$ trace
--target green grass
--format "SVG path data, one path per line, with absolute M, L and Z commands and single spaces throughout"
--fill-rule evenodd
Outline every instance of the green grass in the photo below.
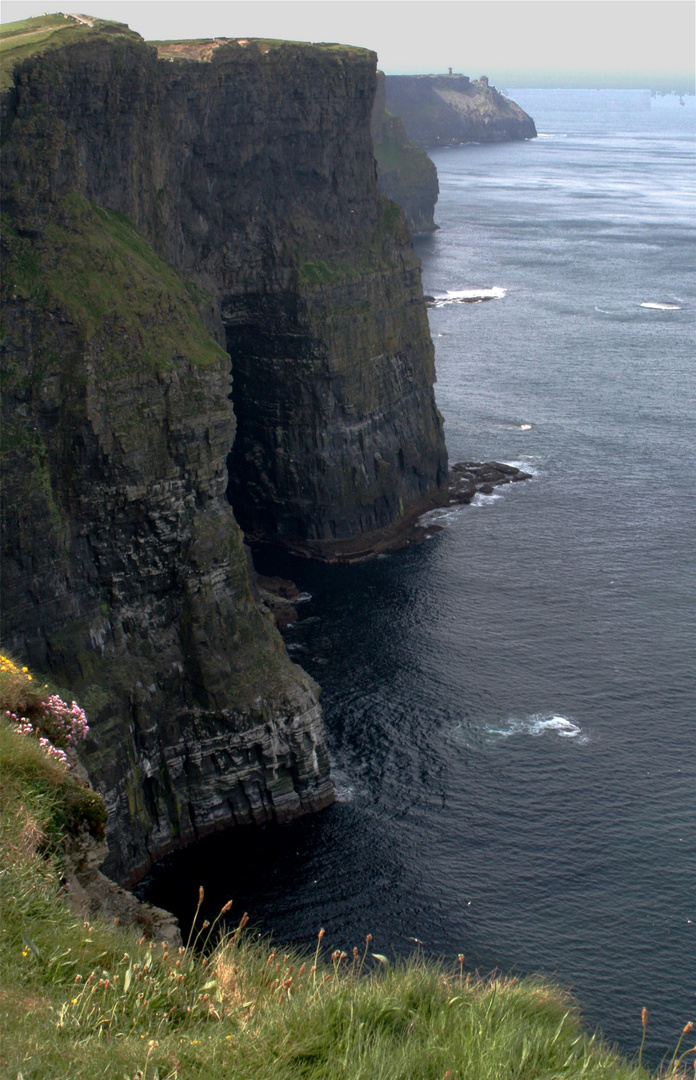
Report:
M 12 297 L 34 300 L 47 311 L 62 307 L 77 325 L 85 342 L 94 342 L 106 375 L 118 375 L 144 367 L 160 371 L 171 369 L 177 356 L 186 356 L 196 368 L 218 365 L 227 354 L 208 334 L 199 317 L 194 301 L 201 302 L 200 289 L 192 296 L 174 270 L 157 256 L 137 228 L 120 214 L 91 204 L 74 192 L 63 199 L 57 216 L 46 227 L 44 237 L 30 240 L 20 235 L 11 220 L 3 220 L 3 235 L 10 250 L 3 263 L 4 290 Z
M 313 955 L 279 950 L 247 933 L 243 917 L 236 931 L 220 934 L 219 924 L 194 924 L 193 938 L 180 950 L 149 942 L 124 927 L 78 916 L 67 906 L 60 876 L 60 834 L 67 827 L 60 806 L 63 789 L 76 786 L 63 766 L 50 760 L 31 737 L 21 736 L 0 719 L 0 914 L 0 1073 L 29 1080 L 182 1080 L 190 1078 L 249 1080 L 611 1080 L 648 1080 L 649 1072 L 626 1060 L 584 1029 L 573 1000 L 539 979 L 483 978 L 465 972 L 462 960 L 450 966 L 418 956 L 393 964 L 371 952 L 369 938 L 348 954 L 326 947 L 322 930 Z M 6 667 L 0 679 L 0 707 L 17 704 L 17 693 L 39 693 Z M 665 1073 L 676 1080 L 685 1061 Z
M 81 24 L 64 14 L 48 14 L 17 22 L 0 25 L 0 90 L 9 88 L 13 83 L 13 72 L 16 65 L 30 56 L 67 46 L 79 42 L 102 37 L 107 33 L 113 40 L 113 36 L 126 37 L 135 41 L 140 40 L 139 35 L 134 33 L 124 24 L 101 19 L 91 19 L 92 26 Z

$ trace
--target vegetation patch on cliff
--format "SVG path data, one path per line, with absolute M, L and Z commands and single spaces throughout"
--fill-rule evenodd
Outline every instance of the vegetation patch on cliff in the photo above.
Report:
M 402 145 L 399 140 L 386 138 L 383 142 L 375 144 L 375 157 L 381 172 L 399 171 L 404 187 L 414 186 L 417 190 L 423 182 L 429 179 L 432 169 L 432 165 L 424 151 L 412 145 Z
M 227 355 L 205 330 L 188 290 L 174 270 L 157 256 L 136 227 L 119 213 L 93 205 L 75 192 L 63 198 L 54 219 L 47 224 L 43 235 L 26 237 L 13 221 L 3 220 L 4 292 L 9 300 L 34 300 L 45 311 L 63 308 L 78 327 L 84 341 L 95 345 L 95 356 L 104 359 L 104 375 L 118 375 L 145 368 L 161 371 L 171 369 L 177 356 L 185 355 L 196 368 L 218 365 Z
M 25 828 L 33 814 L 36 823 L 29 828 L 37 843 L 37 850 L 57 854 L 65 836 L 86 828 L 93 837 L 103 837 L 107 818 L 105 806 L 100 796 L 78 780 L 66 765 L 64 747 L 70 747 L 75 741 L 70 731 L 78 732 L 85 726 L 84 715 L 74 701 L 69 707 L 49 684 L 37 679 L 10 657 L 0 654 L 0 808 L 5 826 L 13 815 L 23 818 Z
M 98 37 L 106 33 L 113 37 L 125 37 L 131 40 L 139 40 L 139 36 L 123 24 L 91 17 L 48 13 L 40 16 L 4 25 L 0 28 L 0 91 L 12 87 L 14 67 L 27 57 Z
M 318 288 L 342 284 L 361 279 L 367 275 L 393 269 L 393 244 L 395 239 L 402 239 L 408 234 L 400 206 L 381 195 L 381 213 L 367 248 L 358 262 L 348 263 L 344 261 L 312 260 L 300 262 L 298 269 L 298 283 L 305 288 Z

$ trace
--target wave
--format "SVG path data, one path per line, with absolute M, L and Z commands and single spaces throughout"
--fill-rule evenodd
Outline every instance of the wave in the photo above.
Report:
M 642 302 L 639 307 L 650 309 L 670 311 L 673 310 L 682 310 L 679 304 L 669 304 L 657 302 Z
M 487 507 L 503 497 L 502 493 L 495 491 L 489 494 L 485 494 L 482 492 L 477 492 L 471 500 L 470 506 L 478 508 Z
M 444 527 L 454 522 L 462 511 L 465 509 L 467 504 L 457 504 L 451 507 L 436 508 L 423 514 L 419 517 L 417 522 L 420 527 L 426 528 L 432 526 Z
M 533 478 L 537 478 L 540 474 L 539 469 L 529 461 L 525 459 L 509 461 L 506 464 L 530 474 Z
M 548 734 L 554 734 L 561 738 L 575 739 L 581 744 L 586 744 L 589 740 L 588 735 L 582 731 L 581 727 L 566 717 L 556 714 L 532 714 L 523 718 L 512 717 L 506 720 L 501 727 L 487 727 L 487 734 L 502 739 L 519 734 L 539 737 Z
M 443 307 L 447 304 L 458 303 L 476 303 L 490 300 L 503 298 L 507 293 L 507 289 L 500 287 L 494 287 L 485 289 L 455 290 L 448 290 L 443 294 L 435 296 L 430 306 L 437 308 Z
M 534 425 L 528 422 L 497 421 L 491 420 L 490 422 L 493 428 L 501 430 L 516 431 L 527 431 L 532 429 Z

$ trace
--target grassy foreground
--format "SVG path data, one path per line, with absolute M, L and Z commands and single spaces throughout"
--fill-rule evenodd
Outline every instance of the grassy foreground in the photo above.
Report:
M 453 969 L 418 957 L 393 967 L 371 951 L 369 938 L 351 953 L 324 954 L 321 930 L 313 956 L 278 951 L 245 932 L 246 915 L 235 932 L 221 935 L 216 925 L 199 924 L 185 949 L 150 943 L 126 928 L 78 916 L 67 905 L 60 872 L 62 837 L 71 830 L 100 828 L 93 806 L 76 795 L 77 784 L 66 767 L 40 747 L 36 738 L 18 733 L 6 717 L 7 688 L 13 692 L 11 712 L 20 705 L 23 673 L 13 664 L 0 672 L 0 1073 L 16 1080 L 48 1078 L 140 1080 L 207 1078 L 290 1080 L 551 1080 L 557 1078 L 636 1080 L 650 1075 L 584 1031 L 572 1000 L 540 980 L 484 979 L 465 973 L 461 956 Z M 675 1059 L 667 1075 L 685 1077 L 686 1062 Z M 77 820 L 75 807 L 85 804 L 85 821 Z

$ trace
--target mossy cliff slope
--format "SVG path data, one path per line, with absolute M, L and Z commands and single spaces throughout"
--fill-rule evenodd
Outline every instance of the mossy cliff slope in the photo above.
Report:
M 537 137 L 534 122 L 515 102 L 505 97 L 490 85 L 487 76 L 471 81 L 466 75 L 387 76 L 386 81 L 386 108 L 401 118 L 409 138 L 420 147 L 427 148 L 465 142 L 485 143 L 523 140 Z
M 406 216 L 412 235 L 436 231 L 437 227 L 434 222 L 434 209 L 439 193 L 439 188 L 436 167 L 423 150 L 410 142 L 400 117 L 391 115 L 386 109 L 385 75 L 378 71 L 378 82 L 372 118 L 372 133 L 380 191 L 388 198 L 401 206 Z

